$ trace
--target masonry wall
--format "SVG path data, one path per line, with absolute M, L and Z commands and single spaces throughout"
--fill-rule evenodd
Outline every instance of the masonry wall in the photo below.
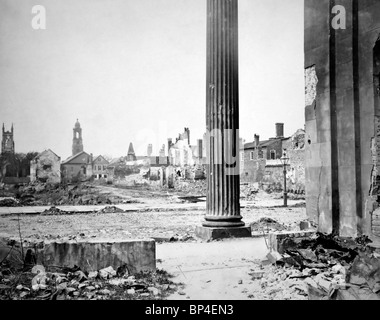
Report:
M 31 173 L 30 177 L 32 182 L 37 180 L 49 183 L 60 183 L 61 181 L 60 162 L 60 158 L 55 155 L 54 153 L 50 152 L 41 152 L 36 159 L 31 161 Z
M 371 144 L 375 134 L 375 116 L 380 113 L 375 110 L 373 76 L 373 49 L 380 32 L 380 2 L 373 0 L 317 0 L 305 0 L 305 62 L 306 104 L 305 108 L 306 136 L 305 156 L 306 206 L 309 218 L 318 222 L 319 231 L 327 233 L 333 232 L 343 236 L 354 237 L 361 234 L 372 235 L 371 229 L 372 211 L 377 204 L 370 192 L 372 171 L 374 167 L 371 149 Z M 346 10 L 346 29 L 334 29 L 330 23 L 335 16 L 331 9 L 336 5 L 342 5 Z
M 258 157 L 258 153 L 257 149 L 247 149 L 242 151 L 243 159 L 245 161 L 241 161 L 241 168 L 240 183 L 251 183 L 260 182 L 264 176 L 266 159 L 260 158 Z M 251 160 L 251 152 L 253 152 L 253 157 Z

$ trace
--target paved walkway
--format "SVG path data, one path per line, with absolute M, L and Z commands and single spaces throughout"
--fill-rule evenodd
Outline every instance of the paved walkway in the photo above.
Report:
M 258 266 L 259 261 L 265 258 L 268 251 L 263 238 L 244 238 L 242 239 L 227 239 L 220 241 L 205 243 L 164 243 L 156 245 L 156 258 L 158 259 L 157 268 L 166 270 L 175 277 L 170 280 L 176 282 L 180 282 L 185 285 L 183 289 L 168 297 L 169 300 L 174 299 L 227 300 L 244 299 L 248 299 L 249 294 L 256 290 L 262 290 L 252 280 L 249 274 L 252 269 Z

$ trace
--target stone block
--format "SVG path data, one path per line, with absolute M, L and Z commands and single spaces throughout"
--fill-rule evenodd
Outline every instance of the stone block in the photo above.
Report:
M 301 221 L 300 224 L 300 228 L 301 232 L 302 230 L 306 230 L 311 228 L 311 225 L 309 221 Z
M 307 239 L 316 234 L 316 231 L 292 231 L 288 232 L 277 232 L 269 233 L 269 246 L 270 250 L 275 251 L 277 251 L 282 254 L 287 249 L 284 245 L 287 240 L 300 241 L 303 239 Z
M 213 240 L 227 238 L 238 238 L 251 237 L 251 227 L 249 226 L 235 227 L 227 227 L 217 228 L 198 226 L 196 229 L 195 233 L 197 237 L 203 240 Z
M 281 254 L 279 252 L 275 251 L 273 251 L 269 252 L 266 256 L 266 258 L 273 264 L 274 264 L 278 261 L 279 261 L 283 258 Z
M 141 271 L 154 271 L 156 267 L 156 260 L 155 241 L 150 239 L 148 240 L 135 240 L 113 241 L 70 241 L 66 242 L 46 241 L 41 245 L 36 254 L 38 263 L 42 264 L 46 266 L 52 265 L 73 267 L 75 264 L 84 271 L 90 271 L 99 270 L 111 266 L 116 270 L 123 265 L 127 265 L 128 269 L 131 273 L 137 273 Z

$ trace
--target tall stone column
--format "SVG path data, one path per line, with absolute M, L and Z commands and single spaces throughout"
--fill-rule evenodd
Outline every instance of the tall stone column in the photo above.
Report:
M 207 0 L 207 72 L 206 123 L 208 136 L 206 140 L 207 150 L 207 197 L 205 221 L 203 222 L 202 227 L 198 227 L 196 233 L 200 238 L 217 238 L 233 236 L 250 236 L 250 230 L 244 226 L 240 212 L 240 205 L 239 201 L 240 189 L 239 164 L 239 139 L 238 134 L 239 122 L 238 53 L 238 0 Z

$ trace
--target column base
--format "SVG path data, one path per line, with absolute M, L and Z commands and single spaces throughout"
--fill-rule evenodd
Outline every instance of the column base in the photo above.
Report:
M 227 238 L 240 238 L 251 237 L 251 226 L 231 227 L 211 227 L 197 226 L 195 231 L 195 235 L 199 238 L 203 240 L 213 240 Z

